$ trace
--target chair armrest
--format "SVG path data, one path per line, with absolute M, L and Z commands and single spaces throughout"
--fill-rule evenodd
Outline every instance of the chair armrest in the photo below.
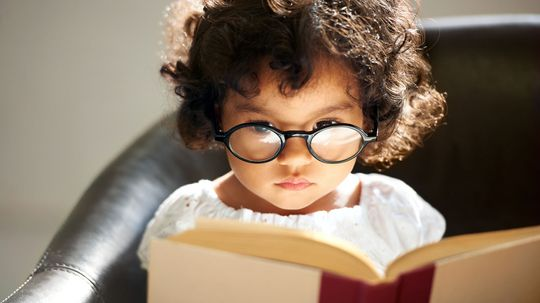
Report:
M 210 152 L 200 153 L 186 150 L 173 135 L 174 116 L 170 115 L 159 122 L 137 140 L 110 164 L 95 180 L 83 195 L 46 250 L 34 271 L 23 285 L 2 302 L 6 303 L 23 302 L 146 302 L 146 271 L 140 268 L 136 251 L 147 223 L 151 218 L 159 205 L 168 195 L 181 185 L 223 174 L 227 169 L 226 161 L 222 153 Z

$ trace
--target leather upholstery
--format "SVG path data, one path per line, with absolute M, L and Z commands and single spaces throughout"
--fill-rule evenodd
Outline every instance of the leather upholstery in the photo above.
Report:
M 402 178 L 445 215 L 448 224 L 447 235 L 540 224 L 540 187 L 537 182 L 540 171 L 540 15 L 445 18 L 425 22 L 428 52 L 438 89 L 448 93 L 448 121 L 418 150 L 408 159 L 383 173 Z M 146 272 L 139 268 L 136 250 L 147 222 L 163 199 L 179 186 L 204 178 L 211 179 L 224 173 L 229 169 L 221 152 L 196 153 L 183 148 L 173 133 L 172 115 L 158 123 L 129 147 L 100 174 L 87 190 L 45 251 L 43 257 L 25 283 L 2 303 L 29 302 L 146 302 Z
M 446 236 L 450 235 L 540 224 L 540 128 L 540 15 L 520 16 L 497 16 L 446 18 L 427 23 L 427 47 L 437 89 L 447 93 L 448 111 L 446 123 L 425 142 L 425 147 L 416 151 L 405 161 L 397 165 L 387 173 L 405 180 L 428 201 L 443 213 L 447 219 L 447 229 Z

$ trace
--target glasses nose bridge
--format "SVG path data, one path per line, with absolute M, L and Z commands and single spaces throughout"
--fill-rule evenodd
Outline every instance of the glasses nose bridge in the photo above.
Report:
M 293 137 L 300 137 L 308 139 L 306 138 L 310 135 L 304 132 L 289 131 L 287 132 L 283 132 L 283 136 L 284 135 L 286 139 Z
M 314 156 L 311 151 L 310 144 L 308 140 L 310 134 L 304 131 L 286 131 L 281 133 L 283 139 L 281 149 L 277 156 L 278 160 L 281 164 L 287 163 L 290 165 L 304 165 L 310 162 Z M 296 142 L 295 147 L 289 146 L 286 141 L 291 138 L 303 138 L 305 145 L 303 148 L 296 144 L 301 144 L 300 142 Z
M 299 138 L 303 138 L 307 146 L 308 145 L 309 145 L 308 139 L 310 135 L 309 133 L 301 131 L 287 131 L 282 133 L 283 135 L 285 140 L 284 140 L 283 144 L 287 144 L 286 143 L 288 139 L 297 137 Z

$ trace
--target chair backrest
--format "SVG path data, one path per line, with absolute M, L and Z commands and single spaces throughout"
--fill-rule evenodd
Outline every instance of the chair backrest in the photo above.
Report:
M 444 18 L 425 23 L 427 34 L 427 50 L 437 88 L 447 93 L 448 111 L 446 123 L 427 140 L 424 147 L 417 150 L 407 159 L 384 173 L 403 179 L 447 218 L 446 236 L 450 235 L 540 224 L 540 16 L 536 15 L 516 16 L 495 16 L 452 18 Z

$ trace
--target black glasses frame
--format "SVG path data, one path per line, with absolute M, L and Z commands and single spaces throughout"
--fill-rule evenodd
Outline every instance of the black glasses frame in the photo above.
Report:
M 304 139 L 309 152 L 316 160 L 329 164 L 337 164 L 349 161 L 355 158 L 364 148 L 368 144 L 377 140 L 378 130 L 378 119 L 375 119 L 373 130 L 369 133 L 367 133 L 362 129 L 355 125 L 344 123 L 331 124 L 312 131 L 299 131 L 295 130 L 291 131 L 282 131 L 276 128 L 266 124 L 253 122 L 240 124 L 233 127 L 226 132 L 216 129 L 214 135 L 214 139 L 219 142 L 223 142 L 227 148 L 234 156 L 243 161 L 250 163 L 264 163 L 275 160 L 285 147 L 287 138 L 300 137 Z M 280 139 L 280 147 L 273 156 L 268 159 L 257 161 L 246 159 L 239 155 L 231 148 L 229 139 L 232 133 L 239 129 L 251 126 L 263 127 L 275 133 Z M 312 139 L 319 133 L 327 129 L 336 127 L 347 127 L 355 130 L 362 136 L 363 140 L 362 144 L 358 151 L 353 155 L 346 159 L 337 161 L 330 161 L 322 159 L 314 152 L 311 146 Z

